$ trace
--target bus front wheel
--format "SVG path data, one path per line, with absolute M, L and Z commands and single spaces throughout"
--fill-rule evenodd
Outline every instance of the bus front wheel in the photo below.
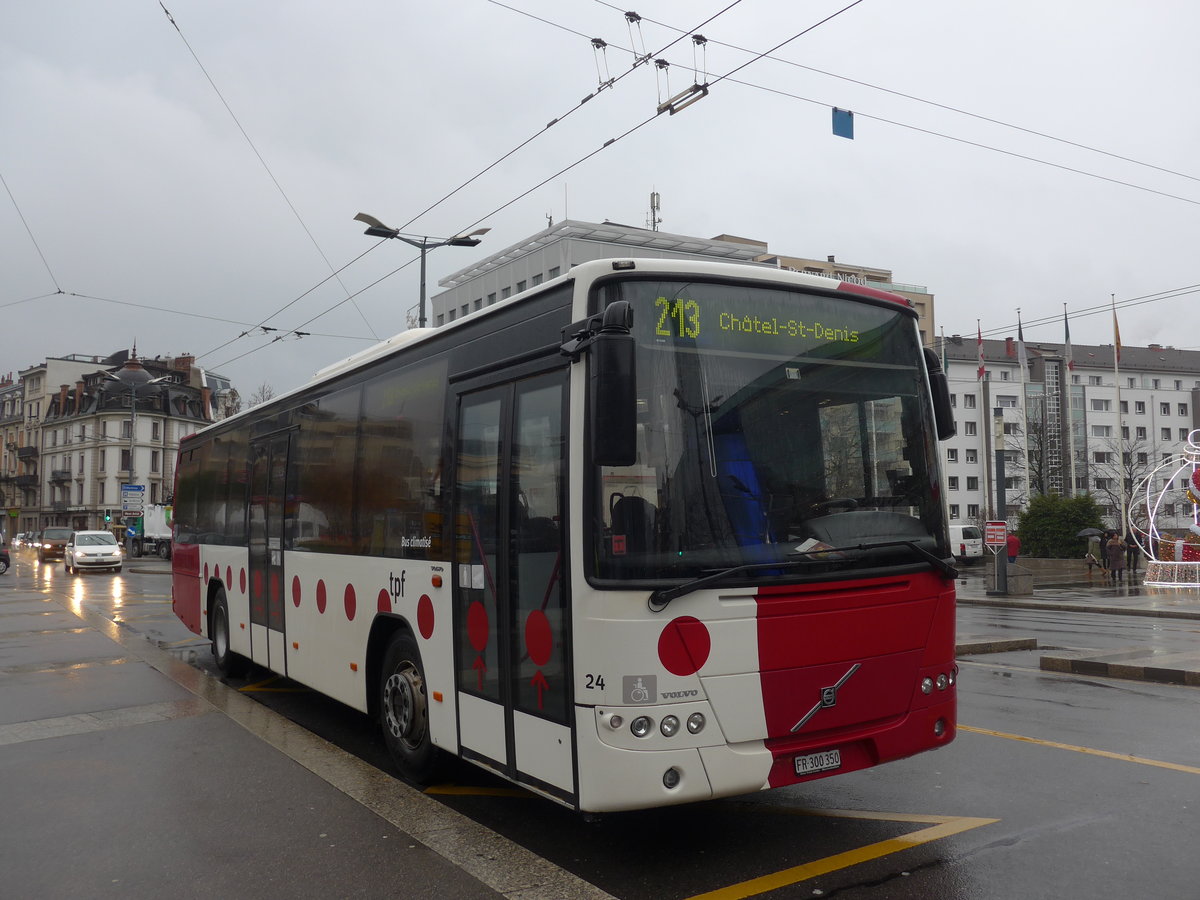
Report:
M 385 655 L 380 681 L 380 716 L 385 744 L 395 764 L 404 777 L 423 785 L 433 782 L 440 771 L 443 753 L 432 744 L 429 731 L 427 694 L 423 669 L 416 641 L 410 633 L 402 631 L 393 637 Z

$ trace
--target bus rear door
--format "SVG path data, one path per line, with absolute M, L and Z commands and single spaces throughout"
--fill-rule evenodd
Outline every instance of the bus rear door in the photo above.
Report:
M 459 725 L 462 754 L 519 781 L 568 801 L 576 795 L 571 710 L 564 520 L 565 476 L 564 405 L 566 370 L 558 370 L 459 395 L 457 418 L 455 608 Z
M 286 477 L 290 434 L 278 434 L 252 444 L 249 515 L 249 601 L 251 632 L 251 650 L 254 661 L 284 676 L 287 672 L 285 648 L 283 586 L 284 582 L 283 559 L 285 525 Z

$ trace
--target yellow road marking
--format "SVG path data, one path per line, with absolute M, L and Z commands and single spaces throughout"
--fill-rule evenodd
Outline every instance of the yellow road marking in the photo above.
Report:
M 933 841 L 997 822 L 998 819 L 967 817 L 945 817 L 835 810 L 799 810 L 799 814 L 912 822 L 933 821 L 937 824 L 900 837 L 878 842 L 801 865 L 694 896 L 688 900 L 738 900 L 771 891 Z
M 1059 749 L 1067 750 L 1097 756 L 1194 774 L 1200 774 L 1200 767 L 1191 766 L 1139 757 L 1128 754 L 1119 753 L 1035 738 L 958 724 L 957 730 Z
M 537 797 L 530 792 L 517 788 L 464 786 L 447 784 L 432 786 L 425 789 L 424 793 L 431 795 L 477 796 L 533 798 Z
M 284 693 L 289 692 L 304 693 L 311 692 L 310 688 L 300 687 L 269 687 L 267 686 L 281 680 L 281 676 L 272 676 L 264 680 L 254 684 L 244 686 L 238 689 L 239 692 L 277 692 Z

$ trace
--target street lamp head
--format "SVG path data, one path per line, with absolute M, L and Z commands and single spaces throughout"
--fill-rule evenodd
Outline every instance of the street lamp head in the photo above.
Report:
M 394 238 L 398 236 L 397 232 L 391 229 L 372 227 L 367 227 L 364 232 L 367 235 L 383 238 Z
M 353 219 L 374 228 L 381 229 L 390 232 L 395 232 L 395 229 L 391 229 L 375 217 L 360 211 Z

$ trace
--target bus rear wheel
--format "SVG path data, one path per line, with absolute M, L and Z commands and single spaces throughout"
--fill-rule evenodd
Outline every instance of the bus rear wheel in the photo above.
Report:
M 428 706 L 424 673 L 416 641 L 409 632 L 399 632 L 393 637 L 385 655 L 380 680 L 380 716 L 385 744 L 400 773 L 418 784 L 429 784 L 436 779 L 442 767 L 443 753 L 431 743 L 428 720 Z
M 230 650 L 230 629 L 227 603 L 223 591 L 217 600 L 212 614 L 210 635 L 212 644 L 212 650 L 216 664 L 222 675 L 229 677 L 238 677 L 246 673 L 248 660 L 242 656 Z

